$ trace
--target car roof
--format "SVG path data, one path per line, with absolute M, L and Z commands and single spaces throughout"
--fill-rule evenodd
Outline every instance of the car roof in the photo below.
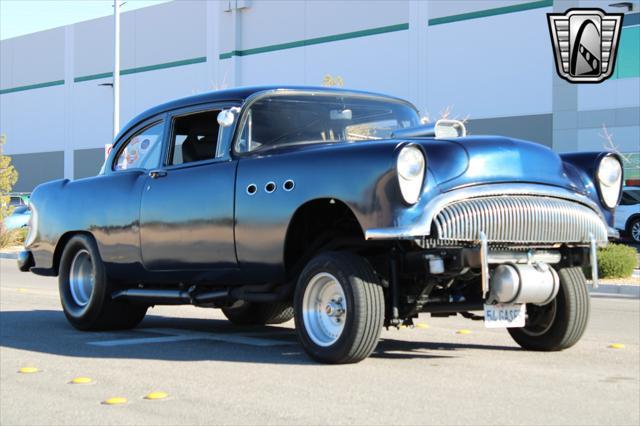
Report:
M 402 99 L 387 95 L 371 92 L 339 88 L 314 86 L 276 85 L 268 85 L 266 86 L 247 86 L 211 91 L 174 100 L 153 107 L 141 113 L 128 122 L 120 131 L 116 139 L 118 139 L 133 126 L 158 114 L 172 110 L 195 105 L 215 102 L 234 101 L 242 103 L 248 98 L 257 93 L 262 92 L 279 90 L 286 91 L 302 91 L 332 93 L 355 94 L 370 96 L 382 97 L 403 102 L 408 102 Z

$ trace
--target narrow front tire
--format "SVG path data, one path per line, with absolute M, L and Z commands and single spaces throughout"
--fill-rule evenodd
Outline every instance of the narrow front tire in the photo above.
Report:
M 590 300 L 585 277 L 581 268 L 577 267 L 560 269 L 558 274 L 560 279 L 560 289 L 555 299 L 546 305 L 540 306 L 531 304 L 527 304 L 527 318 L 525 327 L 508 329 L 512 338 L 524 349 L 539 351 L 558 351 L 571 347 L 577 343 L 586 329 L 590 313 Z

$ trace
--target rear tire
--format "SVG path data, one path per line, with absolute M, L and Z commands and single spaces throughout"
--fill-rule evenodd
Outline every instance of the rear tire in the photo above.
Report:
M 509 328 L 508 331 L 513 339 L 524 349 L 539 351 L 559 351 L 570 347 L 577 343 L 585 331 L 588 322 L 590 311 L 590 300 L 585 277 L 581 268 L 577 267 L 559 269 L 560 287 L 558 294 L 554 300 L 548 304 L 543 306 L 527 304 L 527 321 L 524 328 Z
M 298 337 L 304 349 L 310 357 L 320 362 L 336 364 L 358 362 L 368 357 L 376 347 L 384 321 L 385 312 L 384 295 L 382 287 L 374 269 L 363 257 L 347 252 L 327 252 L 314 257 L 306 266 L 299 277 L 294 298 L 295 321 Z
M 282 302 L 260 303 L 242 301 L 238 301 L 233 306 L 226 308 L 222 308 L 222 312 L 233 324 L 240 325 L 253 325 L 280 324 L 288 321 L 293 318 L 293 308 L 289 302 Z
M 133 328 L 141 322 L 145 315 L 148 307 L 144 305 L 132 304 L 123 300 L 111 300 L 111 294 L 116 288 L 108 279 L 105 268 L 94 239 L 87 235 L 76 235 L 68 241 L 61 256 L 59 272 L 59 290 L 62 307 L 67 320 L 76 328 L 82 330 L 102 330 L 125 329 Z

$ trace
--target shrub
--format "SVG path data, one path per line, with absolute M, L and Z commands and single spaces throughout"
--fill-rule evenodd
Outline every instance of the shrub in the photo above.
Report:
M 598 270 L 600 278 L 626 278 L 631 276 L 637 264 L 637 254 L 635 249 L 626 245 L 610 243 L 607 247 L 598 249 Z M 585 268 L 585 273 L 590 279 L 590 268 Z
M 24 244 L 28 232 L 28 228 L 24 227 L 26 228 L 22 228 L 11 230 L 0 230 L 0 248 L 10 247 L 11 246 L 20 245 Z

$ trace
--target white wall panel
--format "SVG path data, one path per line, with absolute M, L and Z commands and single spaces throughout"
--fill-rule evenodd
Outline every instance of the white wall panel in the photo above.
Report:
M 44 31 L 3 41 L 0 48 L 2 65 L 0 69 L 2 73 L 1 84 L 2 89 L 31 85 L 60 80 L 64 79 L 64 27 Z
M 343 78 L 346 88 L 375 91 L 389 94 L 405 98 L 409 97 L 409 35 L 408 30 L 371 36 L 306 47 L 306 84 L 320 85 L 325 75 L 329 74 L 333 76 L 339 75 Z
M 620 108 L 632 107 L 640 105 L 640 78 L 628 78 L 624 79 L 607 80 L 600 84 L 596 84 L 582 85 L 578 87 L 578 110 L 586 110 Z
M 7 141 L 5 148 L 5 154 L 29 153 L 55 151 L 61 150 L 64 145 L 64 86 L 54 86 L 41 89 L 10 93 L 0 96 L 0 134 L 6 135 Z
M 607 129 L 612 137 L 617 148 L 622 152 L 638 152 L 640 149 L 639 140 L 640 142 L 640 128 L 637 126 L 624 126 L 619 127 L 608 127 Z M 578 151 L 598 151 L 608 149 L 607 144 L 602 135 L 603 131 L 602 128 L 590 128 L 586 129 L 578 129 Z
M 462 115 L 479 118 L 546 113 L 552 110 L 552 88 L 553 58 L 551 54 L 549 37 L 544 9 L 536 10 L 463 21 L 429 27 L 428 48 L 427 52 L 428 74 L 422 77 L 428 79 L 427 104 L 430 114 L 436 114 L 448 106 L 453 106 L 454 111 Z

